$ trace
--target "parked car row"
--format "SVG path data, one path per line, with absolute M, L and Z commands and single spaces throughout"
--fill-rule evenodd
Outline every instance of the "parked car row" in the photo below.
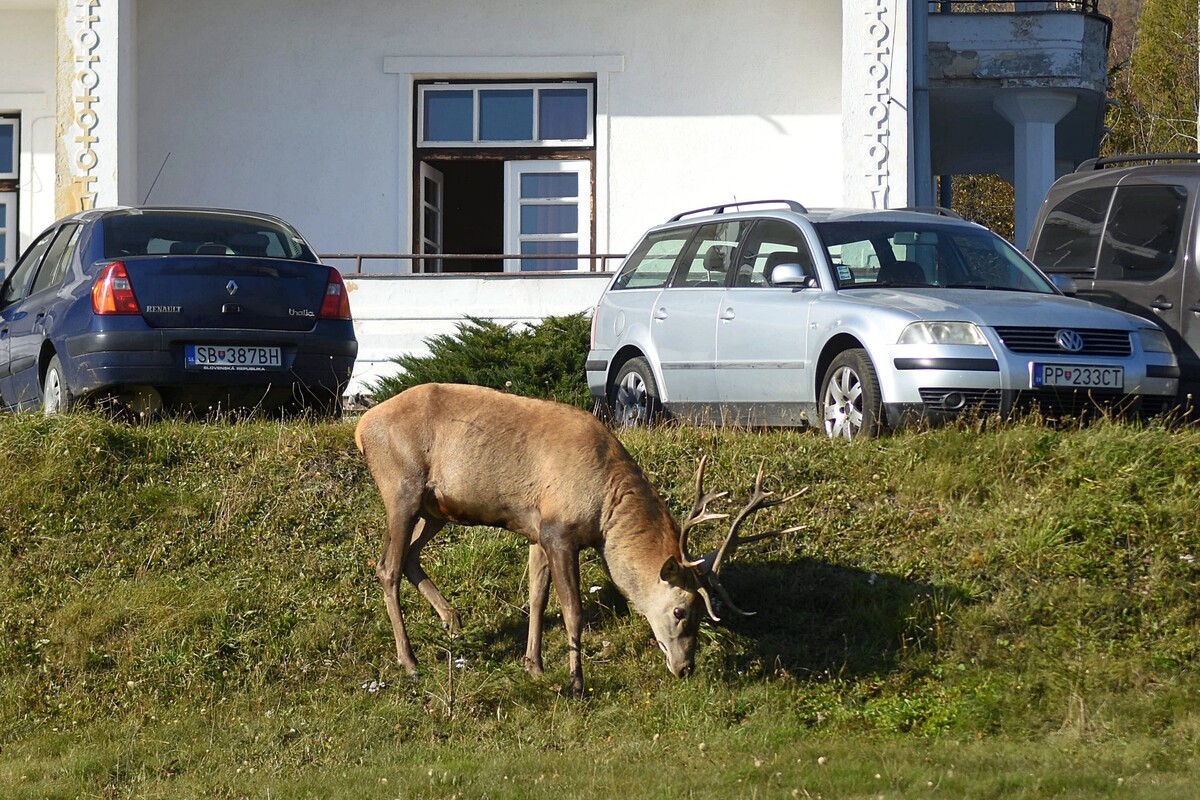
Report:
M 143 412 L 174 405 L 197 408 L 311 408 L 336 416 L 358 351 L 346 289 L 339 271 L 322 263 L 295 229 L 277 217 L 240 211 L 192 208 L 112 208 L 81 212 L 57 221 L 28 247 L 0 286 L 0 404 L 9 409 L 41 408 L 48 413 L 66 410 L 82 399 L 112 398 Z
M 1180 368 L 1167 335 L 1146 319 L 1066 296 L 1047 276 L 1002 238 L 978 225 L 940 214 L 915 211 L 809 210 L 790 200 L 710 207 L 683 213 L 649 231 L 622 265 L 594 311 L 592 345 L 586 363 L 589 390 L 620 425 L 640 425 L 667 414 L 702 422 L 759 425 L 817 425 L 832 437 L 869 436 L 916 418 L 945 418 L 969 412 L 1006 414 L 1022 403 L 1075 413 L 1096 403 L 1155 411 L 1174 402 Z

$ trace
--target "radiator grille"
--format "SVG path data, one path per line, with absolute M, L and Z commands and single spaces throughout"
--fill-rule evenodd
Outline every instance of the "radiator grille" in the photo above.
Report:
M 1132 351 L 1129 332 L 1098 329 L 1069 329 L 1082 336 L 1083 346 L 1081 351 L 1070 353 L 1060 348 L 1056 340 L 1057 334 L 1063 328 L 1047 327 L 1012 327 L 995 327 L 998 335 L 1006 347 L 1013 352 L 1021 353 L 1053 355 L 1127 357 Z

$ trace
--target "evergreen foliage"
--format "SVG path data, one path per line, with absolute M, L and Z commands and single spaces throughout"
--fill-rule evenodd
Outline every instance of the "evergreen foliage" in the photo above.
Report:
M 427 340 L 430 355 L 402 355 L 390 360 L 402 368 L 400 373 L 382 379 L 369 387 L 372 399 L 380 402 L 412 386 L 433 382 L 481 385 L 526 396 L 550 399 L 590 409 L 592 402 L 586 383 L 584 365 L 589 345 L 590 319 L 585 313 L 563 316 L 549 316 L 533 327 L 500 324 L 489 320 L 471 317 L 458 324 L 456 333 L 434 336 Z

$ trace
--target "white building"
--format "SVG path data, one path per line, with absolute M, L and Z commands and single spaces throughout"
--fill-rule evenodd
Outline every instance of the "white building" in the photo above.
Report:
M 647 227 L 685 209 L 741 199 L 791 198 L 813 207 L 932 205 L 934 174 L 997 172 L 1013 176 L 1018 192 L 1018 234 L 1055 176 L 1097 151 L 1103 108 L 1108 22 L 1085 3 L 1021 3 L 1019 13 L 951 14 L 980 4 L 825 0 L 523 0 L 483 3 L 472 0 L 208 0 L 0 0 L 0 226 L 5 264 L 54 217 L 91 205 L 152 203 L 254 208 L 286 217 L 324 254 L 622 254 Z M 468 313 L 481 284 L 477 275 L 464 283 L 443 280 L 427 293 L 436 325 L 400 330 L 402 318 L 420 314 L 394 279 L 353 278 L 356 314 L 365 329 L 363 363 L 394 355 L 388 331 L 414 340 Z M 605 269 L 612 262 L 570 259 L 374 259 L 333 261 L 349 272 L 381 273 Z M 556 291 L 524 289 L 550 304 L 513 312 L 513 320 L 569 311 L 553 302 Z M 485 291 L 503 293 L 523 283 L 510 280 Z

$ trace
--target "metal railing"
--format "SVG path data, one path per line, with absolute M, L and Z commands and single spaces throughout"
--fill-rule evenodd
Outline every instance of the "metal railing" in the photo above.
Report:
M 1013 0 L 1009 2 L 974 2 L 970 0 L 932 0 L 928 3 L 931 13 L 977 13 L 1000 12 L 1067 11 L 1094 14 L 1098 13 L 1098 0 L 1061 0 L 1057 2 L 1047 2 L 1043 0 Z
M 583 254 L 461 254 L 445 253 L 441 254 L 389 253 L 332 253 L 318 255 L 324 262 L 330 262 L 354 260 L 354 272 L 342 271 L 346 274 L 409 274 L 398 272 L 364 272 L 364 262 L 377 261 L 412 261 L 412 274 L 507 274 L 511 275 L 530 274 L 544 274 L 548 272 L 575 273 L 583 270 L 548 270 L 504 273 L 494 270 L 486 270 L 475 272 L 455 270 L 447 273 L 440 268 L 443 261 L 477 261 L 502 262 L 506 260 L 588 261 L 588 272 L 608 272 L 618 262 L 625 258 L 624 254 L 587 253 Z

